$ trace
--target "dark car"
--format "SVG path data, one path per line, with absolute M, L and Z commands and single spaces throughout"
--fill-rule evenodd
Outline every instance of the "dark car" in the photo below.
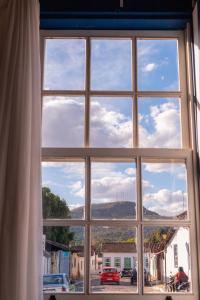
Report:
M 130 268 L 124 268 L 121 273 L 121 277 L 131 277 L 132 271 L 132 269 Z

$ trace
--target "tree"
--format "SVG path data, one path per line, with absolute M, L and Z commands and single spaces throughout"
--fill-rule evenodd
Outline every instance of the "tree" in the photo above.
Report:
M 43 187 L 42 190 L 43 209 L 43 218 L 70 218 L 70 211 L 64 199 L 60 199 L 60 197 L 52 193 L 50 189 L 47 187 Z
M 51 191 L 48 187 L 43 187 L 42 190 L 42 194 L 43 214 L 43 218 L 70 218 L 70 211 L 65 200 L 54 194 Z M 69 227 L 59 227 L 57 226 L 53 227 L 49 227 L 45 226 L 44 229 L 44 235 L 45 233 L 47 239 L 49 240 L 58 242 L 63 244 L 68 245 L 71 240 L 73 240 L 74 234 L 74 233 L 70 231 Z

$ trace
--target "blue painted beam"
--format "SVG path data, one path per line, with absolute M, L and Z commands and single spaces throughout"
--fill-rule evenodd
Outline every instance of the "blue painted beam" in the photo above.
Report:
M 144 18 L 130 19 L 120 18 L 95 18 L 97 19 L 89 18 L 53 18 L 47 17 L 49 18 L 41 18 L 40 23 L 40 29 L 49 29 L 62 30 L 66 29 L 71 30 L 77 30 L 81 29 L 92 30 L 101 30 L 105 29 L 110 30 L 166 30 L 174 30 L 183 29 L 186 27 L 186 23 L 191 21 L 191 17 L 183 18 L 172 18 L 168 19 L 166 18 L 150 18 L 152 19 Z

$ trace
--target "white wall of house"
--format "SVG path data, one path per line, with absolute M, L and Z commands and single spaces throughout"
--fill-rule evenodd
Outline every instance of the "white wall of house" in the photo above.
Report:
M 102 267 L 106 267 L 105 263 L 105 259 L 108 258 L 110 258 L 111 262 L 111 267 L 115 267 L 115 258 L 120 258 L 121 263 L 120 265 L 122 266 L 118 267 L 117 268 L 117 269 L 119 272 L 122 271 L 125 266 L 124 261 L 125 258 L 130 258 L 131 265 L 130 267 L 132 268 L 137 267 L 137 253 L 117 253 L 105 252 L 103 253 L 102 262 Z
M 85 259 L 83 256 L 79 256 L 77 253 L 73 253 L 71 257 L 71 275 L 73 279 L 79 279 L 84 277 L 84 269 Z M 102 258 L 101 258 L 97 255 L 95 254 L 91 256 L 90 261 L 90 270 L 91 274 L 98 274 L 101 269 Z
M 51 272 L 51 258 L 43 255 L 43 274 L 47 274 Z
M 188 275 L 189 279 L 191 278 L 191 267 L 190 258 L 189 237 L 189 230 L 186 228 L 182 227 L 177 230 L 177 231 L 172 239 L 168 245 L 166 249 L 167 250 L 166 255 L 166 274 L 167 278 L 169 278 L 171 272 L 173 275 L 178 271 L 178 267 L 182 266 L 184 270 L 187 275 Z M 174 251 L 174 247 L 178 248 L 177 249 L 177 261 L 175 264 Z

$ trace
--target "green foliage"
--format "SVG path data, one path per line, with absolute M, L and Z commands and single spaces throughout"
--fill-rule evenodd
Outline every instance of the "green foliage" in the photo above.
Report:
M 125 241 L 124 242 L 132 243 L 136 243 L 136 237 L 132 237 L 130 238 L 129 238 Z
M 47 187 L 42 187 L 43 218 L 70 218 L 70 211 L 64 199 L 60 199 L 60 197 L 52 193 L 50 189 Z M 44 234 L 46 235 L 46 239 L 49 240 L 57 242 L 63 244 L 68 245 L 71 240 L 73 240 L 74 234 L 73 232 L 70 232 L 69 227 L 49 227 L 45 226 L 44 229 Z
M 60 197 L 52 193 L 51 190 L 47 187 L 43 187 L 42 190 L 43 209 L 43 218 L 69 218 L 70 216 L 70 212 L 65 200 L 64 199 L 60 199 Z
M 167 235 L 169 230 L 167 227 L 161 227 L 157 228 L 149 234 L 148 238 L 147 240 L 152 243 L 159 243 L 163 241 L 164 241 L 164 235 L 168 236 Z
M 46 239 L 49 240 L 57 242 L 65 245 L 69 245 L 69 243 L 72 239 L 73 241 L 74 233 L 72 232 L 70 232 L 69 227 L 49 227 L 45 226 L 44 229 L 44 234 L 46 235 Z

